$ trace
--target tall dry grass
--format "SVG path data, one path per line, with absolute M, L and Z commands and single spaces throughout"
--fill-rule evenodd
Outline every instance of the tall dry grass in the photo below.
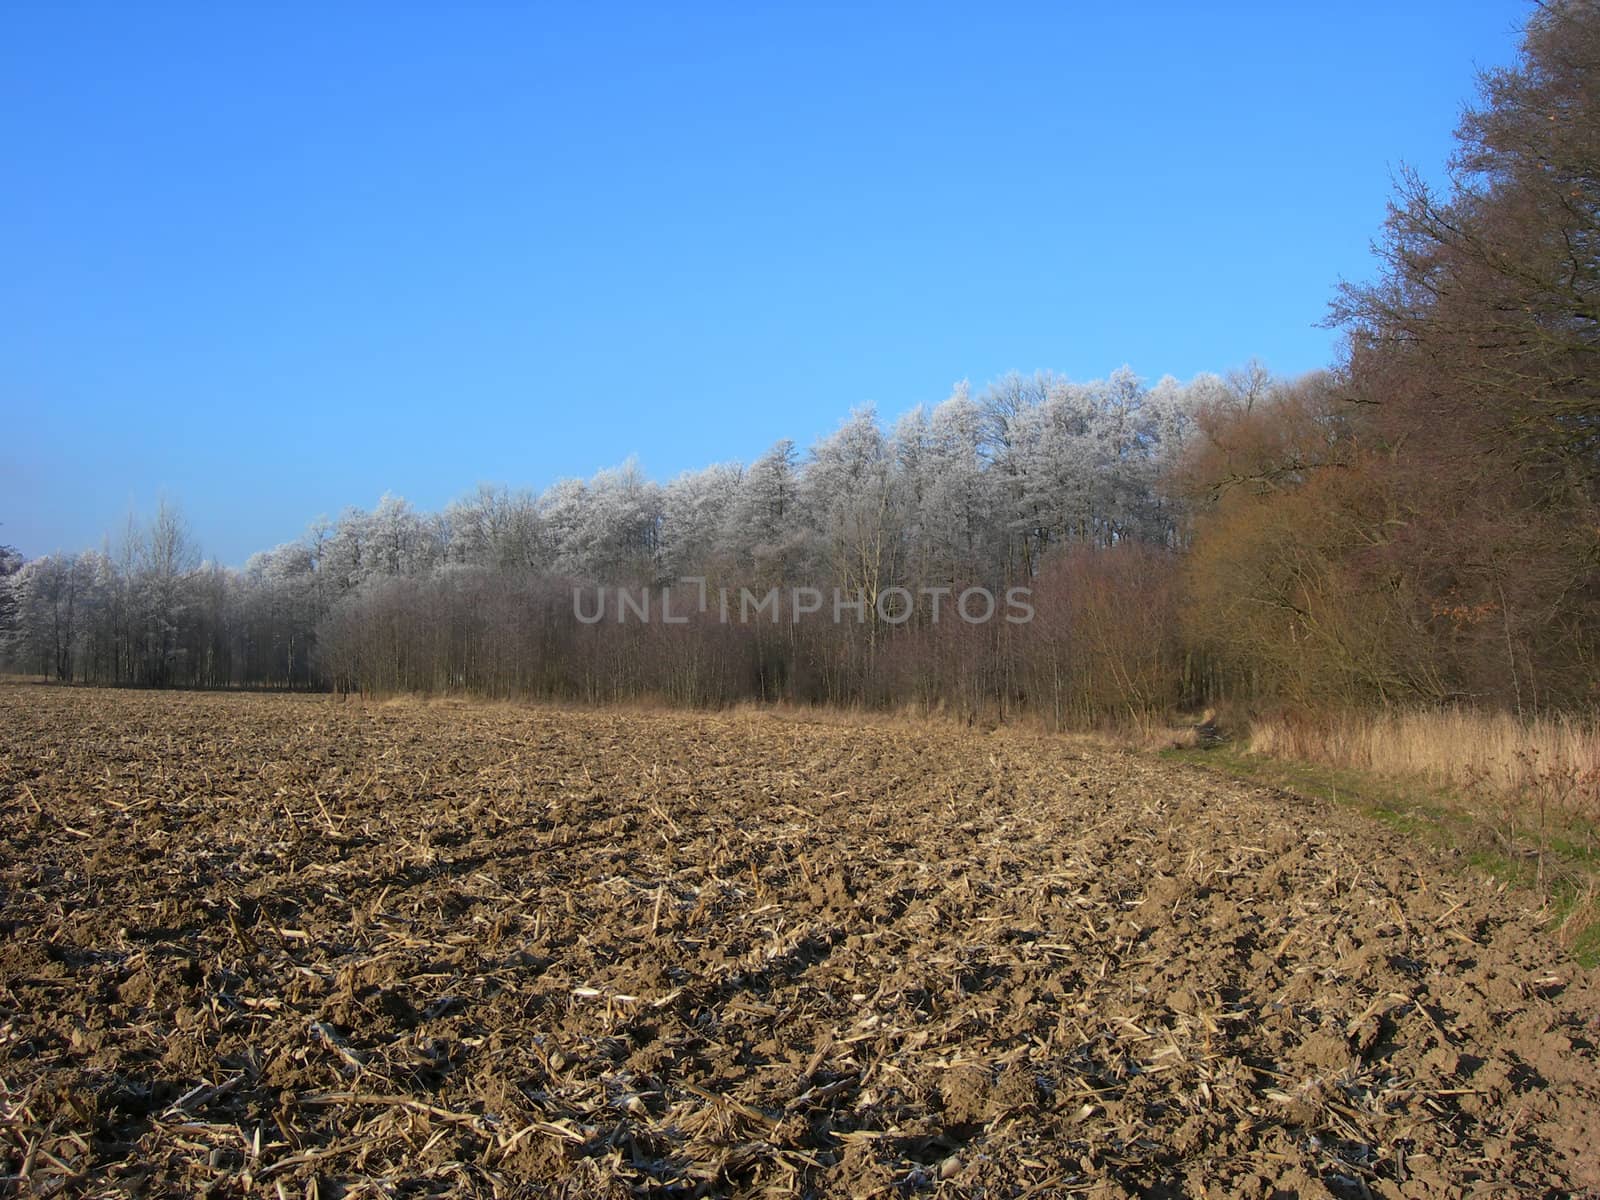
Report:
M 1248 745 L 1251 752 L 1442 785 L 1487 798 L 1510 800 L 1537 797 L 1573 814 L 1600 818 L 1600 723 L 1566 716 L 1523 718 L 1453 708 L 1441 711 L 1386 712 L 1300 719 L 1269 717 L 1252 722 Z

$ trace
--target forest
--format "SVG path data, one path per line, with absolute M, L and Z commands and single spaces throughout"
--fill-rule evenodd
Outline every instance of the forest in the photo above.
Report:
M 1330 712 L 1465 705 L 1518 715 L 1593 712 L 1600 695 L 1600 8 L 1576 2 L 1544 6 L 1530 20 L 1517 64 L 1482 75 L 1479 100 L 1463 114 L 1443 187 L 1405 170 L 1377 235 L 1377 277 L 1337 288 L 1328 320 L 1345 334 L 1340 359 L 1312 376 L 1276 379 L 1260 363 L 1190 380 L 1145 381 L 1128 368 L 1087 383 L 1045 372 L 1009 375 L 887 422 L 865 407 L 807 449 L 783 440 L 750 464 L 718 464 L 659 483 L 633 463 L 534 493 L 487 485 L 434 514 L 387 495 L 370 511 L 352 509 L 233 569 L 203 559 L 175 505 L 96 550 L 31 558 L 0 554 L 0 627 L 11 669 L 64 681 L 153 686 L 404 692 L 721 705 L 751 700 L 929 709 L 985 719 L 1027 715 L 1059 728 L 1228 704 L 1255 711 Z M 723 587 L 832 587 L 873 599 L 889 588 L 1031 587 L 1034 618 L 1025 624 L 879 620 L 726 624 L 702 614 L 682 625 L 574 620 L 574 587 L 659 587 L 689 576 Z

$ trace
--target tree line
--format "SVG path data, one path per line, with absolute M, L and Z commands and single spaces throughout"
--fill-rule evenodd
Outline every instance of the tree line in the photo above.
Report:
M 1600 694 L 1600 106 L 1600 11 L 1591 0 L 1567 0 L 1534 11 L 1515 66 L 1483 75 L 1479 103 L 1463 116 L 1444 189 L 1404 173 L 1379 239 L 1379 278 L 1340 289 L 1329 320 L 1346 331 L 1344 354 L 1326 372 L 1280 381 L 1260 367 L 1148 385 L 1127 369 L 1095 382 L 1017 373 L 886 423 L 863 409 L 805 451 L 785 440 L 752 463 L 716 465 L 658 484 L 632 463 L 535 494 L 488 486 L 434 514 L 387 495 L 372 511 L 350 510 L 234 570 L 202 561 L 172 508 L 98 552 L 0 560 L 0 628 L 12 667 L 66 680 L 122 684 L 437 691 L 594 700 L 652 697 L 702 705 L 753 699 L 919 706 L 1084 723 L 1222 701 L 1299 710 L 1466 703 L 1518 712 L 1594 709 Z M 891 588 L 1031 588 L 1034 618 L 1025 624 L 930 620 L 728 624 L 698 611 L 684 624 L 574 620 L 574 587 L 659 587 L 688 576 L 716 586 L 837 588 L 872 600 Z
M 253 556 L 241 571 L 199 561 L 177 513 L 165 506 L 147 528 L 129 528 L 117 549 L 35 558 L 9 578 L 16 611 L 9 643 L 15 666 L 64 680 L 128 684 L 443 691 L 604 699 L 652 695 L 698 704 L 748 698 L 883 704 L 909 700 L 970 710 L 1033 704 L 1042 683 L 1063 718 L 1165 698 L 1126 696 L 1121 662 L 1096 686 L 1070 659 L 1090 653 L 1067 628 L 1102 577 L 1158 569 L 1184 541 L 1182 510 L 1163 487 L 1202 408 L 1240 385 L 1212 376 L 1146 385 L 1126 368 L 1104 380 L 1078 384 L 1050 373 L 1008 376 L 975 393 L 964 384 L 935 407 L 914 409 L 889 427 L 863 408 L 804 452 L 784 440 L 750 465 L 720 464 L 657 484 L 631 462 L 587 480 L 562 480 L 539 495 L 488 486 L 436 513 L 419 512 L 397 496 L 312 526 L 301 539 Z M 865 598 L 860 620 L 730 625 L 698 611 L 686 626 L 577 621 L 574 589 L 661 587 L 690 576 L 714 589 L 818 588 Z M 906 622 L 883 620 L 876 601 L 889 589 L 962 591 L 1048 583 L 1028 628 L 981 628 L 921 611 Z
M 1267 404 L 1205 417 L 1196 457 L 1186 467 L 1191 493 L 1204 496 L 1186 569 L 1192 643 L 1240 687 L 1305 707 L 1392 703 L 1470 704 L 1521 712 L 1594 708 L 1600 700 L 1600 139 L 1600 7 L 1590 0 L 1560 0 L 1538 6 L 1527 25 L 1517 63 L 1482 75 L 1479 102 L 1462 117 L 1445 187 L 1432 189 L 1415 171 L 1404 172 L 1378 244 L 1382 269 L 1375 282 L 1341 288 L 1331 318 L 1348 332 L 1346 356 L 1327 384 L 1286 389 Z

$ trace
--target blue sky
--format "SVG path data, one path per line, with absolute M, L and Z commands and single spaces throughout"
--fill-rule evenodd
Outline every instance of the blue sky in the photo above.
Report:
M 1335 335 L 1317 327 L 1339 277 L 1365 278 L 1395 167 L 1409 161 L 1437 178 L 1476 68 L 1510 62 L 1525 4 L 1423 2 L 1404 5 L 1160 4 L 920 5 L 160 5 L 11 4 L 0 18 L 0 414 L 0 538 L 31 554 L 92 546 L 164 495 L 181 504 L 206 553 L 229 563 L 299 534 L 310 519 L 393 492 L 431 509 L 487 480 L 537 488 L 637 456 L 657 478 L 714 461 L 753 458 L 782 435 L 808 442 L 863 402 L 891 415 L 1015 368 L 1097 377 L 1126 362 L 1151 380 L 1261 360 L 1286 375 L 1327 363 Z

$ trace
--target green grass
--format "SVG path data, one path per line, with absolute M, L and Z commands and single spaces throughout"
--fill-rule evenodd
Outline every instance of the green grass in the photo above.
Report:
M 1165 750 L 1158 756 L 1231 777 L 1337 802 L 1410 837 L 1459 853 L 1464 864 L 1515 887 L 1540 893 L 1550 914 L 1548 926 L 1584 967 L 1600 966 L 1600 910 L 1594 897 L 1600 893 L 1600 830 L 1591 822 L 1567 816 L 1550 820 L 1541 838 L 1536 811 L 1528 803 L 1487 805 L 1457 790 L 1417 780 L 1387 778 L 1348 769 L 1249 754 L 1227 747 Z M 1543 840 L 1543 885 L 1541 890 L 1539 845 Z

